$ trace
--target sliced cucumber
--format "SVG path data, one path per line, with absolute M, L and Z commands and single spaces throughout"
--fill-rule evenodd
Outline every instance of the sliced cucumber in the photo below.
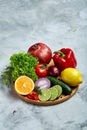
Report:
M 60 85 L 62 87 L 63 93 L 67 95 L 72 93 L 72 90 L 69 86 L 69 85 L 60 80 L 57 79 L 51 76 L 47 76 L 47 78 L 51 81 L 52 85 Z
M 51 87 L 53 88 L 50 88 L 51 94 L 51 98 L 48 100 L 55 100 L 58 96 L 58 91 L 55 87 Z
M 51 96 L 51 92 L 50 89 L 45 89 L 41 91 L 41 94 L 39 94 L 39 100 L 42 101 L 48 101 L 49 100 Z
M 58 96 L 56 97 L 60 97 L 62 93 L 62 87 L 59 85 L 54 85 L 56 86 L 52 86 L 57 89 L 58 93 Z

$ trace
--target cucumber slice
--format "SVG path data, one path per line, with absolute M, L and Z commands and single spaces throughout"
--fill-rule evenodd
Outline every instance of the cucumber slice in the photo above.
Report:
M 62 87 L 63 93 L 63 94 L 68 95 L 72 93 L 72 90 L 70 86 L 62 81 L 57 79 L 56 78 L 51 76 L 47 76 L 47 77 L 51 82 L 52 85 L 60 85 Z
M 58 97 L 60 97 L 62 93 L 62 87 L 59 85 L 54 85 L 56 86 L 52 86 L 57 89 L 58 93 Z
M 55 87 L 51 87 L 53 88 L 50 88 L 51 94 L 51 98 L 48 100 L 55 100 L 58 96 L 58 91 Z
M 50 89 L 45 89 L 41 91 L 41 94 L 39 94 L 39 100 L 42 101 L 48 101 L 49 100 L 51 96 L 51 92 Z

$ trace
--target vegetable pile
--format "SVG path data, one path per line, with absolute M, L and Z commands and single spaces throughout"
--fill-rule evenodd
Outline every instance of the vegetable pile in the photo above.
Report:
M 35 72 L 35 69 L 34 69 L 37 64 L 39 63 L 37 58 L 34 57 L 28 53 L 24 52 L 20 52 L 16 54 L 13 54 L 10 58 L 10 65 L 7 67 L 6 68 L 4 72 L 2 73 L 2 77 L 3 83 L 7 84 L 5 85 L 9 85 L 14 82 L 15 82 L 18 77 L 22 75 L 25 75 L 33 79 L 33 81 L 37 80 L 38 78 L 38 77 Z
M 67 95 L 71 94 L 72 92 L 72 88 L 74 88 L 76 87 L 83 82 L 82 75 L 80 71 L 76 68 L 77 66 L 77 61 L 74 53 L 72 49 L 70 48 L 63 48 L 59 50 L 57 50 L 54 54 L 51 50 L 46 44 L 42 43 L 36 43 L 29 47 L 27 52 L 21 52 L 14 54 L 10 57 L 10 62 L 9 64 L 2 73 L 1 77 L 2 83 L 8 86 L 11 86 L 11 84 L 14 84 L 15 90 L 18 94 L 21 94 L 25 96 L 30 99 L 40 101 L 46 102 L 47 101 L 52 101 L 58 99 L 62 94 Z M 27 94 L 25 93 L 26 91 L 27 93 Z

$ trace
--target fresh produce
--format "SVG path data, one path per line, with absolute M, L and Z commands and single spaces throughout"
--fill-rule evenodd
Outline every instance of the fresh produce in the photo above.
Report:
M 54 77 L 50 76 L 47 76 L 47 77 L 51 82 L 52 85 L 60 85 L 62 87 L 63 93 L 67 95 L 72 93 L 72 89 L 65 83 L 63 81 L 59 80 Z
M 40 63 L 44 64 L 48 64 L 50 61 L 52 57 L 52 51 L 51 50 L 46 44 L 42 43 L 35 43 L 37 44 L 33 44 L 33 45 L 29 47 L 28 52 L 30 54 L 35 57 L 37 57 Z
M 74 68 L 68 68 L 64 69 L 61 73 L 61 79 L 68 84 L 73 87 L 74 85 L 74 87 L 82 83 L 83 82 L 82 75 L 78 69 Z
M 35 85 L 37 88 L 38 86 L 40 90 L 42 90 L 50 87 L 51 85 L 51 83 L 49 79 L 45 77 L 41 78 L 39 78 L 39 79 L 35 81 Z
M 48 69 L 48 75 L 56 77 L 59 76 L 60 73 L 58 67 L 57 68 L 54 64 L 54 66 L 50 66 Z
M 69 48 L 63 48 L 58 51 L 56 52 L 55 53 L 53 56 L 53 59 L 55 64 L 59 69 L 61 71 L 65 69 L 66 68 L 70 67 L 75 68 L 77 65 L 77 61 L 74 54 L 73 50 L 72 50 Z
M 27 52 L 21 52 L 14 54 L 10 57 L 10 63 L 2 73 L 1 75 L 1 79 L 5 85 L 7 85 L 11 86 L 11 84 L 14 85 L 14 88 L 17 94 L 27 99 L 30 98 L 28 99 L 36 100 L 37 102 L 41 101 L 45 102 L 47 101 L 51 102 L 59 98 L 64 97 L 71 94 L 71 97 L 73 94 L 75 89 L 72 87 L 77 87 L 79 84 L 83 82 L 82 76 L 81 72 L 77 69 L 76 70 L 77 62 L 77 61 L 74 53 L 72 49 L 68 48 L 63 48 L 59 50 L 53 54 L 51 50 L 46 44 L 42 43 L 36 43 L 34 44 L 28 48 Z M 62 94 L 66 96 L 61 96 Z M 59 102 L 61 100 L 60 98 Z
M 34 90 L 34 83 L 32 79 L 27 76 L 21 76 L 17 78 L 15 82 L 15 85 L 14 86 L 17 93 L 22 95 L 26 95 L 30 93 Z
M 17 78 L 22 75 L 25 75 L 31 78 L 32 78 L 33 81 L 37 80 L 38 78 L 37 74 L 35 72 L 35 66 L 39 63 L 37 59 L 37 58 L 34 57 L 27 53 L 23 52 L 18 52 L 20 53 L 14 54 L 10 57 L 10 65 L 6 67 L 5 71 L 3 72 L 2 73 L 2 79 L 3 83 L 9 86 L 12 84 L 10 83 L 14 83 Z
M 44 89 L 43 91 L 42 89 L 42 94 L 39 94 L 39 100 L 42 101 L 48 101 L 50 99 L 51 95 L 51 93 L 50 89 Z
M 58 93 L 57 97 L 60 97 L 62 93 L 62 87 L 59 85 L 54 85 L 53 87 L 57 89 Z
M 37 66 L 36 64 L 35 70 L 36 74 L 40 77 L 45 77 L 48 73 L 46 66 L 43 64 L 38 64 Z
M 52 101 L 60 97 L 62 93 L 62 89 L 61 86 L 57 85 L 56 85 L 54 86 L 53 86 L 50 88 L 45 89 L 41 91 L 42 93 L 43 94 L 39 94 L 39 100 L 44 101 L 49 101 L 47 100 Z
M 62 93 L 62 87 L 59 85 L 55 85 L 50 88 L 51 94 L 51 96 L 49 100 L 54 100 L 60 97 Z
M 34 100 L 39 100 L 39 98 L 37 92 L 33 92 L 35 91 L 32 92 L 26 96 L 29 97 L 27 98 Z
M 58 96 L 58 92 L 56 88 L 54 87 L 52 87 L 50 88 L 51 94 L 50 100 L 55 100 Z

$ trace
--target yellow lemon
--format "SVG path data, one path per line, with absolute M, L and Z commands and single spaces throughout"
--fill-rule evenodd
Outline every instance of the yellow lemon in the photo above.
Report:
M 32 92 L 34 88 L 34 83 L 32 79 L 26 76 L 21 76 L 17 78 L 15 82 L 15 89 L 17 93 L 22 95 L 26 95 Z
M 75 68 L 68 68 L 64 69 L 61 73 L 61 79 L 66 83 L 73 87 L 74 86 L 76 86 L 82 83 L 83 81 L 81 72 L 77 69 Z

